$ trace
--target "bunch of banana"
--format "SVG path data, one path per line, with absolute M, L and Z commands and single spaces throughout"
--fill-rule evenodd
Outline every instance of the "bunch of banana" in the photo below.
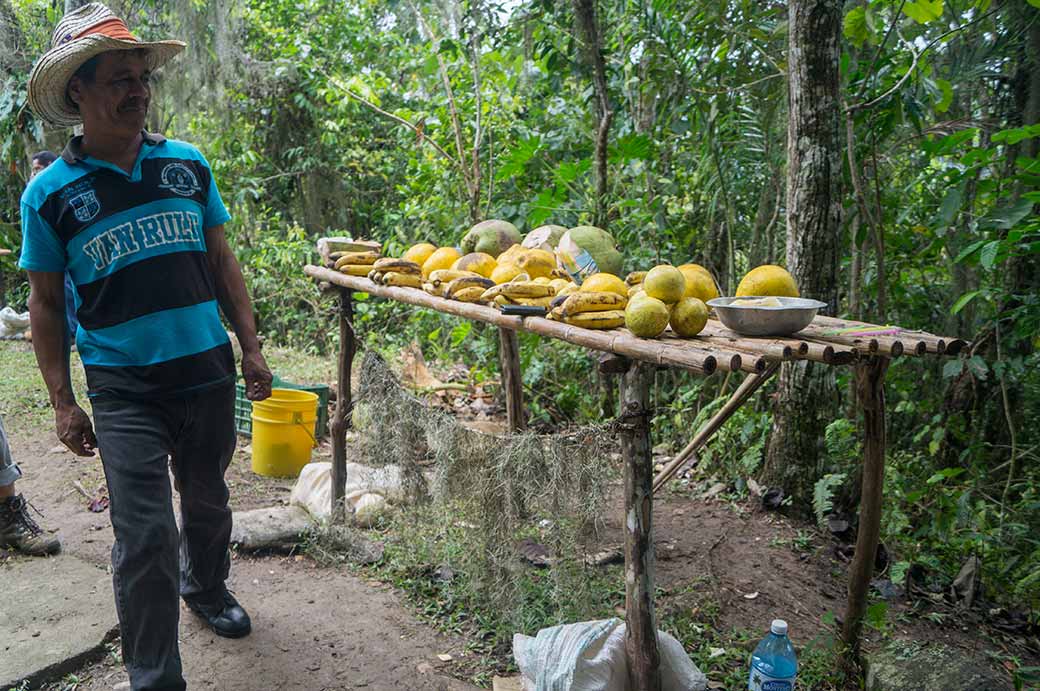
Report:
M 569 294 L 560 307 L 560 315 L 564 320 L 568 320 L 572 317 L 586 313 L 622 310 L 627 306 L 627 298 L 612 292 L 579 292 Z
M 479 277 L 480 275 L 474 272 L 461 270 L 443 269 L 432 271 L 423 287 L 430 294 L 439 297 L 446 297 L 444 290 L 451 281 L 458 278 L 467 277 Z
M 464 302 L 484 302 L 482 296 L 487 289 L 496 284 L 490 279 L 478 275 L 474 276 L 464 276 L 456 278 L 447 283 L 442 289 L 443 297 Z
M 641 284 L 648 272 L 646 271 L 635 271 L 628 274 L 625 279 L 625 283 L 630 286 L 637 286 Z
M 392 286 L 416 288 L 421 288 L 423 284 L 421 276 L 413 274 L 393 271 L 382 275 L 382 285 Z
M 500 296 L 515 304 L 531 304 L 520 302 L 520 300 L 550 298 L 555 296 L 555 289 L 552 285 L 530 281 L 519 281 L 515 279 L 505 283 L 494 285 L 486 290 L 482 296 L 484 301 L 491 301 Z
M 360 251 L 333 253 L 341 255 L 335 261 L 334 267 L 337 270 L 348 275 L 359 276 L 365 276 L 372 270 L 372 266 L 381 256 L 377 250 L 365 250 Z
M 373 262 L 372 269 L 384 273 L 394 272 L 419 276 L 421 279 L 422 273 L 421 266 L 414 262 L 402 259 L 388 257 L 379 259 Z
M 606 310 L 608 311 L 585 312 L 572 315 L 563 319 L 568 324 L 590 329 L 612 329 L 624 326 L 625 322 L 625 312 L 622 310 Z

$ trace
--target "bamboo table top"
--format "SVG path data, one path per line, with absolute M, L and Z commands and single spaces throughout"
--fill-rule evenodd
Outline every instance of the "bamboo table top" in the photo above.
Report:
M 707 376 L 718 370 L 763 373 L 771 362 L 805 360 L 836 366 L 852 364 L 864 356 L 881 356 L 890 358 L 956 355 L 967 346 L 966 340 L 937 336 L 925 332 L 819 316 L 804 330 L 785 338 L 761 338 L 738 335 L 711 318 L 699 336 L 679 339 L 668 331 L 658 339 L 638 338 L 623 328 L 608 330 L 591 330 L 544 318 L 504 315 L 495 307 L 456 301 L 431 295 L 420 289 L 379 285 L 364 277 L 349 276 L 330 268 L 308 265 L 304 269 L 305 275 L 345 288 L 515 330 L 528 331 L 588 348 L 659 365 L 679 368 Z

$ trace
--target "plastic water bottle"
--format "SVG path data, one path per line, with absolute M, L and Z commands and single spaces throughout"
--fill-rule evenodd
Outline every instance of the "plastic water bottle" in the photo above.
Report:
M 797 662 L 795 652 L 787 634 L 788 626 L 785 621 L 777 619 L 772 621 L 770 633 L 757 646 L 752 656 L 748 690 L 753 691 L 794 691 L 797 672 Z

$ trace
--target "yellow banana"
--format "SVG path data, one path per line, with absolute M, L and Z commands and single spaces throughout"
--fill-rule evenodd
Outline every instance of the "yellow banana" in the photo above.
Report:
M 457 278 L 469 276 L 480 276 L 476 272 L 447 269 L 440 269 L 430 273 L 429 278 L 430 282 L 436 286 L 448 283 Z
M 638 285 L 642 283 L 648 271 L 635 271 L 628 274 L 625 279 L 626 284 L 630 286 L 634 286 Z
M 383 280 L 384 285 L 401 287 L 422 288 L 422 281 L 421 277 L 417 275 L 395 272 L 389 272 L 384 275 Z
M 339 272 L 352 276 L 362 277 L 366 277 L 371 270 L 370 265 L 346 265 L 339 268 Z
M 624 325 L 625 321 L 625 315 L 623 311 L 619 310 L 609 310 L 611 311 L 589 312 L 576 314 L 569 316 L 563 318 L 566 323 L 584 328 L 595 329 L 610 329 L 617 328 Z
M 474 303 L 482 301 L 482 295 L 485 289 L 479 286 L 471 286 L 462 288 L 453 293 L 451 297 L 456 300 L 464 302 Z
M 522 305 L 538 306 L 549 309 L 554 298 L 553 296 L 542 296 L 544 297 L 528 298 L 516 298 L 515 302 Z
M 579 292 L 568 295 L 561 308 L 563 315 L 567 317 L 581 313 L 598 312 L 616 310 L 623 310 L 627 304 L 627 299 L 612 292 Z
M 382 280 L 383 273 L 371 268 L 367 276 L 370 280 L 377 284 L 381 284 Z
M 450 281 L 444 288 L 444 296 L 451 298 L 455 298 L 455 293 L 466 288 L 476 287 L 480 288 L 480 295 L 482 296 L 485 290 L 495 285 L 492 280 L 481 276 L 463 276 Z
M 578 292 L 581 288 L 576 284 L 570 283 L 562 289 L 557 290 L 557 296 L 566 296 Z
M 335 268 L 340 268 L 347 265 L 371 265 L 380 258 L 379 252 L 371 251 L 366 252 L 351 252 L 343 253 L 339 258 L 335 260 Z
M 493 297 L 493 301 L 497 304 L 501 306 L 509 305 L 514 303 L 507 297 L 503 295 L 498 295 Z
M 383 272 L 393 272 L 411 274 L 421 276 L 422 274 L 421 266 L 417 263 L 402 259 L 392 258 L 384 258 L 376 260 L 373 264 L 373 268 Z
M 439 297 L 441 296 L 440 289 L 432 284 L 427 282 L 422 285 L 423 290 L 429 294 Z
M 522 298 L 539 298 L 555 295 L 555 288 L 548 284 L 537 283 L 533 281 L 523 282 L 512 281 L 498 286 L 499 292 L 513 299 Z

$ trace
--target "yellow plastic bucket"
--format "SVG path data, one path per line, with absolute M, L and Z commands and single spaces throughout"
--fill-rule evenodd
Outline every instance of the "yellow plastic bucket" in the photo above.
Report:
M 317 415 L 318 395 L 312 392 L 275 388 L 268 400 L 252 402 L 252 470 L 261 475 L 275 477 L 297 477 L 304 466 L 310 461 L 312 448 L 317 444 L 313 433 Z

